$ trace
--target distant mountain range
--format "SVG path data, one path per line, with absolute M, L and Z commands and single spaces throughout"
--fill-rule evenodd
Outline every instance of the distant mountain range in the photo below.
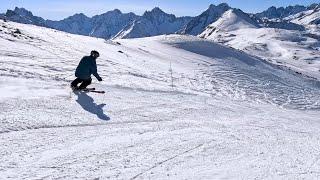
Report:
M 76 14 L 60 21 L 49 21 L 51 20 L 46 21 L 46 26 L 59 30 L 75 34 L 87 35 L 97 37 L 109 39 L 116 35 L 120 31 L 130 23 L 139 17 L 133 13 L 128 13 L 126 14 L 117 9 L 107 12 L 103 14 L 94 16 L 91 19 L 83 14 Z
M 256 16 L 260 18 L 277 19 L 282 19 L 292 15 L 294 15 L 304 11 L 316 9 L 318 6 L 319 8 L 319 4 L 313 4 L 309 6 L 304 6 L 298 5 L 294 6 L 282 7 L 277 8 L 273 6 L 268 9 L 267 10 L 260 13 L 257 13 Z
M 128 23 L 128 25 L 119 32 L 115 37 L 116 38 L 136 38 L 154 36 L 164 34 L 172 34 L 178 31 L 186 25 L 192 18 L 193 17 L 177 17 L 174 15 L 165 13 L 159 8 L 154 8 L 154 9 L 150 11 L 146 11 L 141 17 L 137 17 L 134 21 Z
M 146 11 L 141 17 L 133 13 L 123 13 L 117 9 L 98 15 L 92 17 L 88 17 L 82 13 L 74 15 L 59 21 L 45 20 L 43 18 L 35 16 L 29 11 L 23 8 L 16 7 L 14 10 L 9 10 L 4 14 L 0 14 L 0 18 L 16 22 L 47 27 L 70 33 L 109 39 L 114 38 L 133 38 L 146 37 L 158 35 L 179 33 L 180 34 L 199 35 L 205 32 L 208 33 L 208 28 L 219 27 L 219 29 L 232 28 L 232 25 L 226 23 L 241 23 L 235 27 L 253 27 L 258 28 L 262 27 L 302 31 L 309 30 L 311 25 L 319 28 L 320 20 L 320 4 L 313 4 L 309 6 L 293 6 L 276 8 L 272 7 L 260 13 L 252 14 L 246 13 L 238 9 L 233 8 L 225 3 L 217 5 L 210 5 L 208 9 L 196 17 L 177 17 L 171 14 L 167 14 L 157 7 L 150 11 Z M 233 16 L 234 22 L 223 22 L 228 16 Z

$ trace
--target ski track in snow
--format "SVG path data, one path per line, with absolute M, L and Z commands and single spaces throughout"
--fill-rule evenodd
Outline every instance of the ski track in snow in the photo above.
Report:
M 74 35 L 38 27 L 0 21 L 0 71 L 0 158 L 0 179 L 316 179 L 320 178 L 320 135 L 319 109 L 320 105 L 319 82 L 297 75 L 289 71 L 283 70 L 264 61 L 196 37 L 180 36 L 166 36 L 129 40 L 118 40 L 118 44 L 111 41 Z M 73 72 L 80 58 L 93 49 L 100 50 L 101 56 L 98 61 L 98 69 L 104 79 L 104 83 L 92 84 L 99 90 L 105 90 L 107 94 L 81 93 L 72 93 L 68 86 L 73 77 Z M 21 29 L 22 35 L 15 37 L 9 32 L 17 28 Z M 170 62 L 173 69 L 174 87 L 171 87 Z

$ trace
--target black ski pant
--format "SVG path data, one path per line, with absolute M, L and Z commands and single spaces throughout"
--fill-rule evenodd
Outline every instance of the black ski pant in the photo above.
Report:
M 77 78 L 71 83 L 71 86 L 76 87 L 77 87 L 80 89 L 84 89 L 88 87 L 87 86 L 91 84 L 92 80 L 91 78 L 87 79 L 83 79 Z M 78 86 L 78 85 L 80 82 L 81 84 L 79 87 Z

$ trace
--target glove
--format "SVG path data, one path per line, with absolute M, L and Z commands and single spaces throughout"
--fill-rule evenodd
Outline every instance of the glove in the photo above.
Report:
M 99 81 L 102 81 L 102 78 L 100 77 L 96 79 Z

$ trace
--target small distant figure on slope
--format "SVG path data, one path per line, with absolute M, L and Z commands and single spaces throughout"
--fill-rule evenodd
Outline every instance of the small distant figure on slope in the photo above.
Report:
M 99 75 L 97 71 L 96 59 L 99 57 L 99 52 L 92 50 L 90 56 L 86 56 L 82 58 L 76 70 L 75 75 L 77 77 L 71 84 L 71 88 L 74 90 L 82 90 L 86 89 L 88 85 L 90 85 L 92 81 L 91 76 L 92 74 L 96 77 L 98 81 L 102 81 L 102 79 Z M 78 88 L 78 84 L 80 84 L 80 85 Z

